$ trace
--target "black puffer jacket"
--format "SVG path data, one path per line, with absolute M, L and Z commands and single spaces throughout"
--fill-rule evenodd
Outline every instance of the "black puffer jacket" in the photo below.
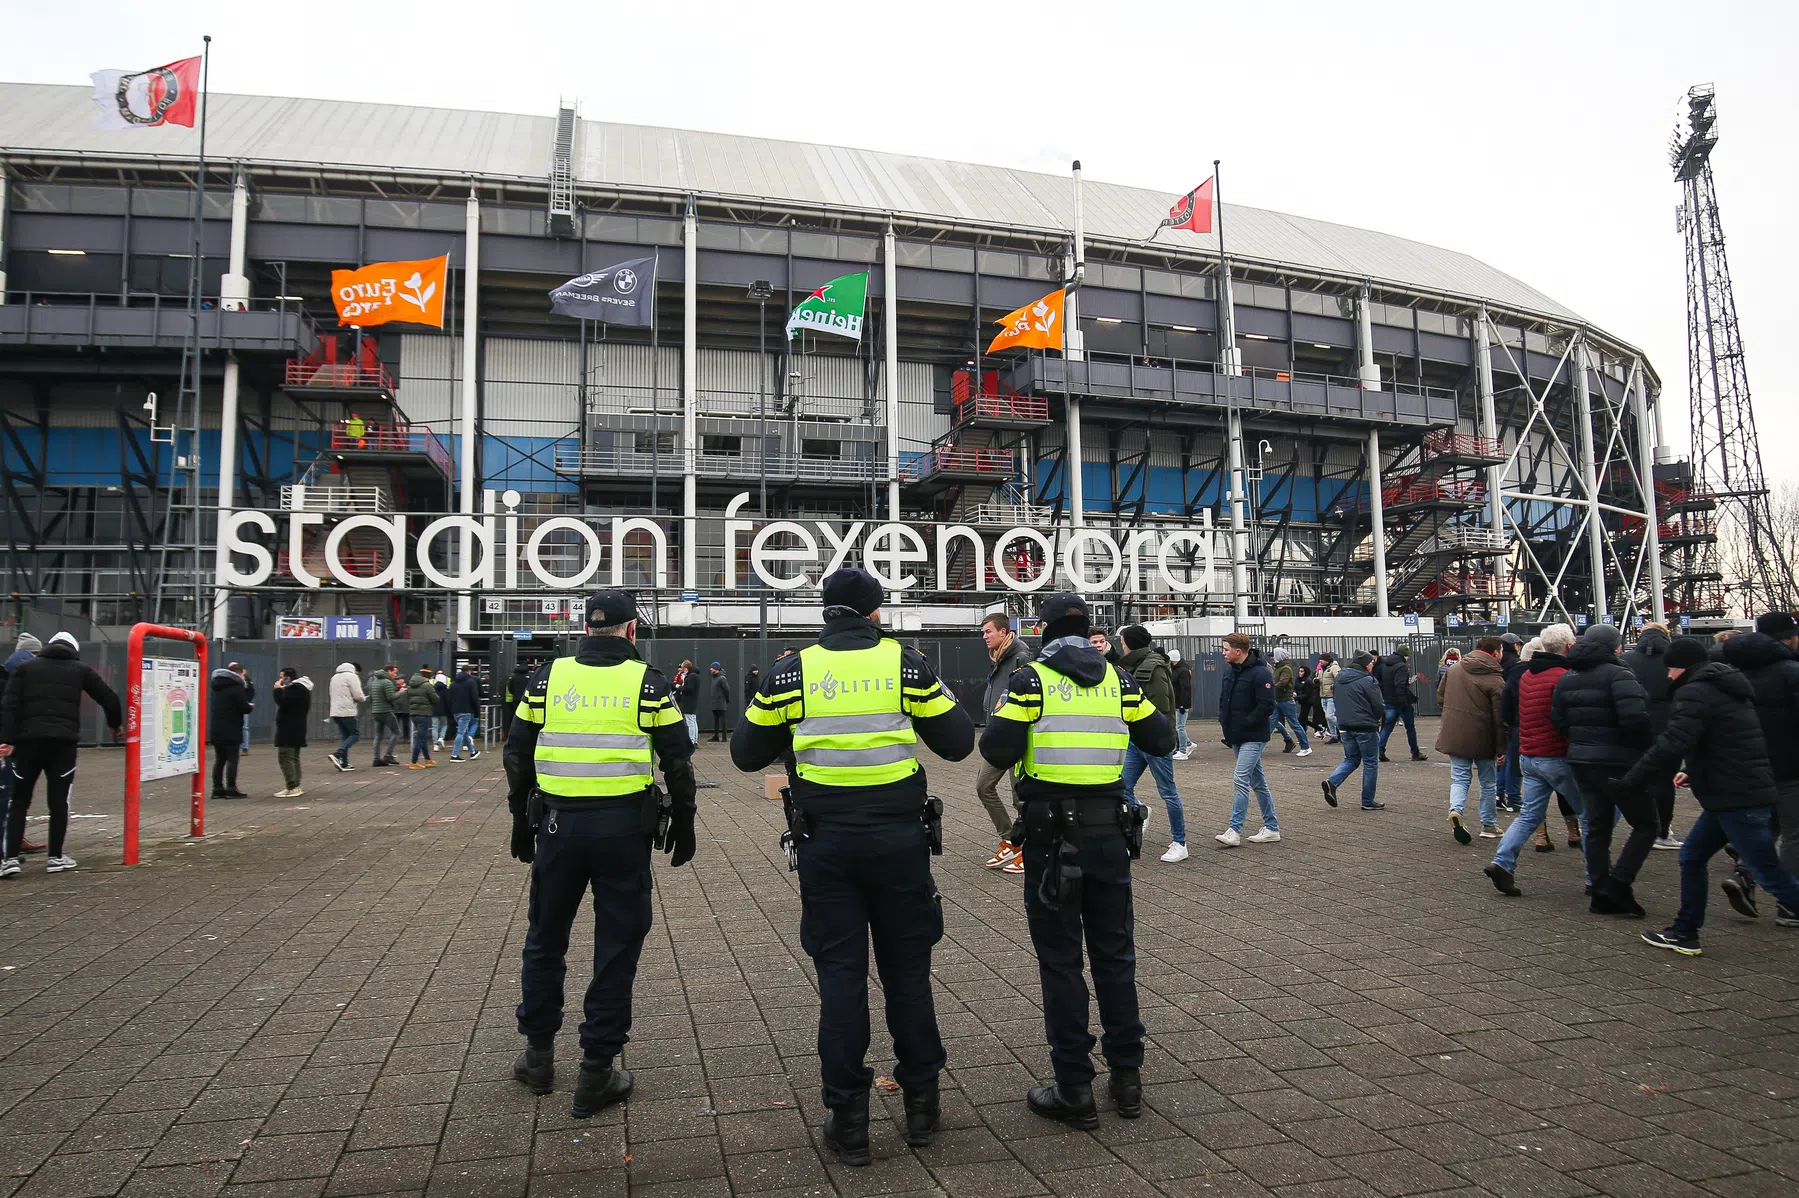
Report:
M 1646 694 L 1633 673 L 1604 645 L 1584 638 L 1576 641 L 1567 654 L 1568 672 L 1558 682 L 1553 693 L 1550 716 L 1554 727 L 1569 738 L 1568 761 L 1574 765 L 1630 767 L 1653 736 Z
M 1774 806 L 1777 794 L 1760 720 L 1756 718 L 1753 689 L 1748 679 L 1734 667 L 1718 662 L 1708 662 L 1684 672 L 1671 686 L 1671 706 L 1667 726 L 1622 780 L 1626 787 L 1639 788 L 1653 778 L 1665 778 L 1684 764 L 1694 796 L 1706 811 L 1735 810 Z
M 1408 656 L 1396 652 L 1378 660 L 1374 670 L 1374 675 L 1379 683 L 1386 706 L 1401 709 L 1415 707 L 1417 699 L 1413 687 L 1414 670 Z
M 247 684 L 235 671 L 220 668 L 213 671 L 209 684 L 207 719 L 208 743 L 216 748 L 237 750 L 241 745 L 245 718 L 254 707 Z
M 62 641 L 50 641 L 36 657 L 22 663 L 10 674 L 0 705 L 0 743 L 9 744 L 39 740 L 78 742 L 81 736 L 81 696 L 85 693 L 102 707 L 109 728 L 118 729 L 123 725 L 123 709 L 117 696 L 92 668 L 80 661 L 77 650 Z
M 1271 723 L 1275 705 L 1273 676 L 1259 653 L 1252 649 L 1241 664 L 1231 665 L 1227 662 L 1221 681 L 1219 716 L 1224 740 L 1233 748 L 1246 743 L 1267 742 L 1273 733 Z
M 1782 782 L 1799 779 L 1799 660 L 1786 645 L 1762 633 L 1747 631 L 1723 643 L 1720 653 L 1723 661 L 1739 670 L 1751 685 L 1775 781 Z
M 275 723 L 274 745 L 278 748 L 303 748 L 307 746 L 307 737 L 313 685 L 309 677 L 301 677 L 290 681 L 272 691 L 277 708 Z
M 1623 654 L 1620 661 L 1631 670 L 1645 690 L 1652 724 L 1657 734 L 1665 726 L 1670 709 L 1669 688 L 1665 655 L 1672 641 L 1667 634 L 1658 629 L 1649 628 L 1642 632 L 1635 647 Z

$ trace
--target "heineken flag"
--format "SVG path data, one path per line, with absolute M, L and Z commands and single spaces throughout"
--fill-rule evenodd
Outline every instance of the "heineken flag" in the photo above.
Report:
M 562 315 L 622 325 L 648 326 L 652 323 L 657 260 L 654 256 L 622 262 L 569 280 L 550 292 L 551 310 Z
M 862 328 L 868 275 L 864 272 L 842 276 L 822 285 L 814 291 L 793 310 L 786 325 L 786 336 L 791 340 L 801 328 L 860 340 Z

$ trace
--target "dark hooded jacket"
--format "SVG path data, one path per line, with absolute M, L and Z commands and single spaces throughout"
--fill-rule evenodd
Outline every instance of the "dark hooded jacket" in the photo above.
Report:
M 93 669 L 80 660 L 77 650 L 61 641 L 49 641 L 35 658 L 22 662 L 9 674 L 4 695 L 0 699 L 0 743 L 11 744 L 39 740 L 77 742 L 81 739 L 81 697 L 85 693 L 102 707 L 108 727 L 118 729 L 123 725 L 123 709 L 117 696 Z M 238 744 L 241 739 L 241 718 L 231 743 Z
M 1170 663 L 1160 650 L 1151 645 L 1143 648 L 1129 651 L 1118 665 L 1135 678 L 1147 699 L 1163 714 L 1171 716 L 1175 708 L 1174 688 Z
M 1171 669 L 1175 698 L 1176 710 L 1189 710 L 1192 705 L 1194 680 L 1194 672 L 1191 660 L 1183 660 L 1172 663 Z
M 465 715 L 479 717 L 481 712 L 482 690 L 479 679 L 470 672 L 459 672 L 449 687 L 448 712 L 453 717 Z
M 309 677 L 302 676 L 288 682 L 272 691 L 277 710 L 275 720 L 274 745 L 278 748 L 306 748 L 313 685 Z
M 1653 737 L 1646 693 L 1634 674 L 1604 644 L 1583 638 L 1576 641 L 1567 655 L 1568 672 L 1556 683 L 1549 714 L 1554 727 L 1570 739 L 1566 758 L 1573 765 L 1629 768 Z
M 1669 635 L 1658 629 L 1645 629 L 1640 635 L 1635 646 L 1622 655 L 1621 662 L 1634 673 L 1646 693 L 1652 725 L 1657 733 L 1666 725 L 1670 706 L 1669 693 L 1670 687 L 1665 657 L 1671 642 Z
M 1751 686 L 1775 781 L 1782 784 L 1799 778 L 1799 660 L 1785 644 L 1760 632 L 1745 632 L 1723 643 L 1720 652 L 1723 661 L 1739 670 Z
M 1638 790 L 1654 779 L 1665 778 L 1684 765 L 1694 797 L 1709 812 L 1774 806 L 1777 793 L 1760 720 L 1756 718 L 1755 693 L 1748 679 L 1734 667 L 1720 662 L 1707 662 L 1684 672 L 1671 686 L 1669 719 L 1666 727 L 1623 778 L 1623 786 Z
M 1378 682 L 1369 671 L 1352 664 L 1338 671 L 1334 684 L 1334 698 L 1339 729 L 1350 732 L 1374 732 L 1379 730 L 1383 722 L 1385 702 Z
M 1224 741 L 1233 748 L 1246 743 L 1267 742 L 1272 734 L 1272 718 L 1275 708 L 1273 676 L 1258 651 L 1252 648 L 1243 662 L 1235 665 L 1227 663 L 1221 679 L 1219 717 Z
M 1110 675 L 1117 678 L 1121 696 L 1142 692 L 1131 671 L 1119 667 L 1085 642 L 1055 641 L 1035 660 L 1082 687 L 1097 687 Z M 1029 743 L 1031 723 L 1017 719 L 989 719 L 980 739 L 980 756 L 995 768 L 1010 768 L 1022 760 Z M 1019 776 L 1016 790 L 1019 801 L 1071 798 L 1122 798 L 1123 788 L 1122 776 L 1110 785 L 1078 786 Z M 1175 751 L 1176 739 L 1171 716 L 1160 711 L 1127 724 L 1131 744 L 1147 757 L 1164 757 Z M 1022 669 L 1013 674 L 1005 701 L 1040 711 L 1042 700 L 1042 676 L 1037 669 Z
M 230 669 L 221 668 L 213 670 L 209 685 L 207 719 L 208 743 L 218 749 L 236 751 L 242 745 L 244 720 L 254 706 L 250 696 L 250 691 L 243 678 Z
M 1386 706 L 1398 709 L 1410 708 L 1416 706 L 1416 697 L 1412 683 L 1413 669 L 1409 657 L 1396 652 L 1380 659 L 1375 668 L 1375 675 L 1380 684 Z

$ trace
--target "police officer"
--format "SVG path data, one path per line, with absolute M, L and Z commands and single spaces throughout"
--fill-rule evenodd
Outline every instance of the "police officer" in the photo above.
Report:
M 872 937 L 897 1063 L 893 1074 L 904 1090 L 908 1143 L 930 1145 L 939 1122 L 938 1074 L 947 1060 L 935 1018 L 931 982 L 931 951 L 943 931 L 941 905 L 931 872 L 926 781 L 915 751 L 920 738 L 938 757 L 961 761 L 974 747 L 973 723 L 918 653 L 883 635 L 879 623 L 882 588 L 867 571 L 852 568 L 834 572 L 822 582 L 825 624 L 818 643 L 775 662 L 736 726 L 731 743 L 732 762 L 742 771 L 759 771 L 791 751 L 793 806 L 802 904 L 801 943 L 816 965 L 821 1004 L 818 1034 L 825 1140 L 847 1166 L 870 1164 L 868 1122 L 872 1071 L 864 1064 L 870 1037 L 867 993 L 868 943 Z
M 631 595 L 610 589 L 588 597 L 585 630 L 573 658 L 562 658 L 537 669 L 526 685 L 503 750 L 512 816 L 511 855 L 532 865 L 528 932 L 523 952 L 518 1028 L 528 1044 L 515 1063 L 515 1077 L 539 1096 L 554 1088 L 553 1042 L 562 1022 L 565 959 L 571 926 L 590 887 L 594 896 L 594 977 L 587 991 L 580 1040 L 584 1054 L 570 1114 L 583 1119 L 630 1095 L 633 1075 L 612 1063 L 629 1036 L 631 993 L 643 941 L 651 925 L 651 847 L 666 848 L 676 868 L 695 855 L 695 783 L 691 765 L 693 746 L 663 675 L 640 660 L 635 650 L 637 608 Z M 651 750 L 659 757 L 669 794 L 653 786 Z
M 1014 673 L 1005 696 L 990 716 L 979 746 L 991 766 L 1016 769 L 1019 819 L 1008 839 L 1023 838 L 1027 921 L 1038 962 L 1055 1084 L 1031 1089 L 1026 1101 L 1035 1113 L 1086 1129 L 1097 1127 L 1087 989 L 1082 970 L 1083 937 L 1103 1028 L 1102 1049 L 1110 1069 L 1110 1089 L 1122 1118 L 1140 1116 L 1144 1028 L 1139 1019 L 1129 863 L 1139 850 L 1146 809 L 1126 802 L 1121 777 L 1128 743 L 1152 758 L 1174 751 L 1173 724 L 1141 692 L 1131 673 L 1119 670 L 1089 643 L 1089 611 L 1083 598 L 1071 593 L 1046 598 L 1040 609 L 1043 647 L 1035 660 Z

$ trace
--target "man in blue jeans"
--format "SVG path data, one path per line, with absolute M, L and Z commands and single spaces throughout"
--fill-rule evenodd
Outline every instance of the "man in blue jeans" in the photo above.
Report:
M 1666 655 L 1672 707 L 1664 730 L 1623 777 L 1609 782 L 1599 801 L 1610 803 L 1618 796 L 1638 792 L 1685 761 L 1685 771 L 1675 775 L 1676 786 L 1689 785 L 1703 810 L 1680 849 L 1681 903 L 1673 924 L 1664 931 L 1642 934 L 1644 942 L 1688 956 L 1702 955 L 1699 940 L 1709 888 L 1708 861 L 1729 842 L 1754 879 L 1790 911 L 1799 911 L 1799 882 L 1780 864 L 1771 831 L 1778 794 L 1751 683 L 1733 666 L 1710 660 L 1706 642 L 1686 635 L 1674 640 Z
M 1333 808 L 1338 805 L 1338 788 L 1358 766 L 1362 771 L 1361 810 L 1383 810 L 1385 805 L 1375 800 L 1379 767 L 1378 735 L 1385 705 L 1378 685 L 1370 672 L 1377 659 L 1365 650 L 1354 656 L 1349 667 L 1339 672 L 1334 685 L 1338 727 L 1345 758 L 1321 785 L 1327 804 Z
M 1122 778 L 1125 796 L 1134 806 L 1137 802 L 1133 789 L 1146 768 L 1152 773 L 1168 815 L 1172 843 L 1160 859 L 1171 864 L 1187 858 L 1184 811 L 1174 780 L 1172 755 L 1149 757 L 1133 744 L 1127 747 Z M 1165 715 L 1175 709 L 1175 696 L 1170 660 L 1152 645 L 1151 634 L 1141 625 L 1131 625 L 1121 630 L 1119 636 L 1127 652 L 1117 665 L 1136 679 L 1146 699 Z
M 1420 750 L 1416 734 L 1415 715 L 1416 697 L 1413 687 L 1414 672 L 1409 660 L 1409 646 L 1402 644 L 1396 646 L 1393 654 L 1379 661 L 1374 675 L 1380 683 L 1385 703 L 1384 719 L 1379 744 L 1381 761 L 1387 762 L 1387 743 L 1397 724 L 1403 721 L 1413 762 L 1430 760 Z
M 1244 843 L 1273 843 L 1281 839 L 1273 801 L 1260 760 L 1271 733 L 1274 708 L 1274 678 L 1246 635 L 1235 631 L 1224 638 L 1224 655 L 1228 665 L 1221 680 L 1219 717 L 1225 742 L 1237 757 L 1233 778 L 1234 799 L 1230 825 L 1214 838 L 1227 847 L 1237 847 Z M 1264 828 L 1247 839 L 1241 835 L 1252 789 L 1258 800 Z
M 1519 748 L 1522 784 L 1522 814 L 1508 827 L 1495 856 L 1484 871 L 1500 893 L 1517 898 L 1522 893 L 1513 880 L 1519 852 L 1545 820 L 1551 796 L 1558 792 L 1581 810 L 1580 792 L 1572 767 L 1566 759 L 1570 738 L 1555 727 L 1551 716 L 1555 687 L 1569 668 L 1565 654 L 1575 641 L 1573 629 L 1564 622 L 1546 626 L 1535 643 L 1541 646 L 1522 658 L 1522 671 L 1508 679 L 1502 697 L 1501 714 Z

